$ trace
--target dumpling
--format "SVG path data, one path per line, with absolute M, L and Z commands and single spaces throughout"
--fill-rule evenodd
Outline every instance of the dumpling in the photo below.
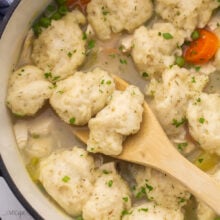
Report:
M 75 146 L 72 150 L 66 150 L 59 152 L 54 152 L 48 157 L 44 159 L 40 162 L 39 171 L 40 172 L 39 179 L 47 192 L 69 215 L 73 216 L 77 216 L 81 214 L 83 206 L 87 201 L 91 193 L 93 188 L 94 178 L 94 167 L 95 169 L 94 159 L 84 150 Z
M 122 145 L 123 139 L 127 136 L 131 134 L 137 133 L 140 128 L 140 124 L 142 120 L 143 106 L 144 100 L 144 96 L 137 87 L 133 86 L 128 86 L 125 91 L 118 91 L 118 90 L 113 93 L 112 98 L 107 106 L 101 111 L 96 115 L 96 117 L 90 120 L 88 125 L 89 125 L 90 132 L 89 139 L 87 143 L 87 150 L 94 153 L 99 152 L 103 153 L 107 155 L 117 155 L 121 153 L 122 149 Z
M 159 75 L 167 68 L 174 64 L 175 60 L 175 56 L 176 54 L 180 55 L 182 53 L 179 47 L 184 41 L 184 37 L 181 30 L 179 30 L 170 23 L 164 23 L 155 23 L 152 28 L 148 27 L 142 26 L 135 31 L 133 36 L 133 40 L 131 54 L 135 64 L 137 67 L 141 75 L 146 76 L 146 78 L 150 78 L 155 75 Z
M 51 81 L 55 82 L 59 80 L 64 79 L 71 75 L 76 71 L 77 67 L 81 65 L 85 58 L 85 46 L 86 42 L 83 38 L 83 33 L 78 24 L 84 24 L 86 20 L 84 16 L 77 10 L 69 13 L 66 16 L 59 20 L 53 20 L 51 24 L 48 28 L 43 30 L 39 37 L 34 41 L 33 46 L 32 58 L 35 64 L 44 71 L 46 78 Z
M 131 205 L 131 197 L 130 199 L 131 194 L 129 190 L 128 186 L 124 180 L 120 176 L 117 172 L 115 168 L 114 163 L 108 163 L 100 166 L 99 174 L 96 180 L 91 197 L 88 200 L 83 208 L 83 220 L 109 220 L 107 219 L 115 220 L 121 220 L 121 215 L 124 210 L 130 209 Z
M 191 32 L 196 28 L 203 28 L 208 22 L 211 17 L 213 10 L 219 6 L 219 5 L 218 1 L 208 0 L 178 0 L 180 1 L 172 0 L 157 0 L 156 2 L 155 0 L 156 13 L 157 13 L 165 20 L 172 23 L 177 27 L 185 30 L 188 36 L 190 36 Z
M 189 103 L 187 110 L 187 116 L 189 127 L 190 134 L 191 134 L 193 138 L 197 141 L 204 150 L 220 155 L 220 137 L 219 133 L 220 125 L 220 114 L 219 110 L 220 106 L 220 95 L 218 94 L 210 94 L 202 93 Z
M 136 206 L 124 213 L 123 220 L 184 220 L 184 216 L 182 212 L 179 210 L 178 209 L 176 210 L 165 208 L 161 206 L 159 206 L 152 202 L 148 202 L 141 205 Z
M 11 74 L 9 80 L 7 97 L 6 99 L 7 105 L 15 115 L 24 116 L 30 116 L 35 114 L 43 105 L 47 99 L 51 96 L 52 92 L 52 84 L 45 79 L 42 70 L 41 70 L 35 66 L 27 65 L 17 70 Z
M 112 33 L 118 33 L 124 30 L 131 32 L 138 27 L 148 20 L 151 16 L 153 11 L 153 6 L 151 0 L 128 0 L 130 1 L 122 0 L 93 0 L 87 5 L 88 20 L 91 25 L 99 38 L 102 40 L 110 39 Z
M 131 166 L 130 169 L 131 174 L 136 181 L 136 185 L 134 188 L 134 196 L 138 199 L 146 198 L 151 201 L 152 201 L 157 205 L 170 209 L 179 209 L 185 205 L 190 197 L 190 194 L 185 187 L 181 185 L 178 181 L 165 174 L 153 169 L 145 167 L 137 166 Z
M 178 137 L 181 135 L 184 135 L 184 124 L 186 120 L 186 112 L 188 103 L 190 99 L 196 94 L 200 93 L 207 83 L 209 79 L 207 75 L 197 72 L 192 72 L 184 68 L 180 68 L 176 65 L 164 71 L 161 80 L 152 79 L 148 88 L 147 89 L 147 94 L 152 96 L 152 101 L 151 105 L 154 109 L 155 113 L 164 129 L 169 136 Z
M 104 107 L 107 103 L 109 98 L 112 94 L 115 88 L 115 84 L 113 78 L 105 71 L 101 69 L 97 68 L 92 71 L 84 73 L 85 72 L 77 72 L 72 76 L 62 81 L 58 82 L 56 87 L 50 99 L 50 104 L 60 117 L 62 119 L 67 123 L 77 125 L 85 125 L 90 119 L 93 116 Z

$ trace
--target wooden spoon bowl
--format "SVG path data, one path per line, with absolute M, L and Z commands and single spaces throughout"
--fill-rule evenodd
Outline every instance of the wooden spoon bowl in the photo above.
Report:
M 128 137 L 123 144 L 123 151 L 119 156 L 114 156 L 115 158 L 142 165 L 152 167 L 171 176 L 188 188 L 190 192 L 209 206 L 220 216 L 220 185 L 208 175 L 195 166 L 179 153 L 171 143 L 152 111 L 146 102 L 144 104 L 144 109 L 143 118 L 139 132 L 136 134 Z M 87 142 L 89 135 L 89 129 L 74 128 L 73 132 L 79 139 L 85 143 Z M 114 75 L 117 90 L 124 90 L 128 85 L 125 81 Z

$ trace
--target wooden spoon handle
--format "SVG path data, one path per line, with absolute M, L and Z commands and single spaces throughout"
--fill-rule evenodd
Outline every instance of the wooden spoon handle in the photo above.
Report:
M 210 207 L 219 215 L 220 215 L 220 184 L 212 178 L 207 174 L 199 169 L 186 159 L 183 157 L 178 156 L 178 157 L 171 159 L 168 158 L 169 162 L 169 166 L 167 163 L 167 170 L 164 166 L 164 171 L 171 175 L 188 188 L 189 188 L 191 193 Z

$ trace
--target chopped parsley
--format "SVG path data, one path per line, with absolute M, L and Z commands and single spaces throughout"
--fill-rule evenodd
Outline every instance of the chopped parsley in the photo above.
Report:
M 88 45 L 88 49 L 93 49 L 95 46 L 95 42 L 96 44 L 95 40 L 91 39 L 90 41 L 89 39 Z
M 195 77 L 194 76 L 190 79 L 193 79 L 191 81 L 192 83 L 196 83 Z
M 111 80 L 109 80 L 105 83 L 108 85 L 110 85 L 112 83 Z
M 60 77 L 61 76 L 57 76 L 53 77 L 52 81 L 57 81 Z
M 126 48 L 122 45 L 119 46 L 121 47 L 117 48 L 121 51 L 124 51 L 122 50 Z
M 140 198 L 139 199 L 144 197 L 146 194 L 146 188 L 145 187 L 141 187 L 140 191 L 136 194 L 136 198 Z
M 169 39 L 173 39 L 173 36 L 169 33 L 163 33 L 162 35 L 164 39 L 169 40 Z
M 72 57 L 72 53 L 70 51 L 69 53 L 68 51 L 67 56 L 71 58 Z
M 45 74 L 44 72 L 44 77 L 47 79 L 52 77 L 52 73 L 50 72 L 46 72 Z
M 112 172 L 105 170 L 101 171 L 104 173 L 102 174 L 110 174 Z
M 123 64 L 127 64 L 127 60 L 125 59 L 121 59 L 120 57 L 120 63 Z
M 147 72 L 143 72 L 142 75 L 142 77 L 146 78 L 150 76 L 149 75 Z
M 87 40 L 87 35 L 84 31 L 83 34 L 82 40 L 83 38 L 83 40 Z
M 201 68 L 200 66 L 196 66 L 195 68 L 196 72 L 199 72 Z
M 121 214 L 121 217 L 123 217 L 123 216 L 132 214 L 132 211 L 129 212 L 128 210 L 123 210 Z
M 177 119 L 173 119 L 172 124 L 173 125 L 177 128 L 184 124 L 185 122 L 186 124 L 186 118 L 182 118 L 179 122 Z
M 199 117 L 199 121 L 202 125 L 205 121 L 205 119 L 201 117 L 200 119 Z
M 64 176 L 62 179 L 62 181 L 66 183 L 70 181 L 70 177 L 68 176 Z
M 149 191 L 149 192 L 153 190 L 153 187 L 150 185 L 146 183 L 146 187 Z
M 191 36 L 192 40 L 197 40 L 200 36 L 200 34 L 198 30 L 196 30 L 192 32 Z
M 179 67 L 183 67 L 185 64 L 185 59 L 181 56 L 177 56 L 175 62 L 175 64 L 179 66 Z
M 200 163 L 201 163 L 205 160 L 203 158 L 199 158 L 198 161 Z
M 112 187 L 113 183 L 113 180 L 109 180 L 108 182 L 108 186 L 111 187 Z
M 106 10 L 105 10 L 101 13 L 105 16 L 108 15 L 110 12 Z
M 62 94 L 65 92 L 61 90 L 56 93 Z
M 47 79 L 51 79 L 52 81 L 56 81 L 61 78 L 59 77 L 61 76 L 55 76 L 53 77 L 51 72 L 46 72 L 45 74 L 44 72 L 44 77 Z
M 201 102 L 201 98 L 199 98 L 195 101 L 200 102 Z
M 73 123 L 74 125 L 76 120 L 73 116 L 71 119 L 70 117 L 69 123 L 73 125 Z
M 141 211 L 148 212 L 148 208 L 139 208 L 138 211 L 141 212 Z
M 123 200 L 126 202 L 128 202 L 128 197 L 123 197 Z
M 178 200 L 178 204 L 184 203 L 186 200 L 185 198 L 179 197 L 178 196 L 179 202 Z
M 183 151 L 188 145 L 188 143 L 186 142 L 182 143 L 177 144 L 178 149 L 181 151 Z

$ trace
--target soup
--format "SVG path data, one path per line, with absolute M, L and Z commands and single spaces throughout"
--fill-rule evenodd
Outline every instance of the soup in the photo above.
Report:
M 128 163 L 113 159 L 109 156 L 121 154 L 122 144 L 126 137 L 139 131 L 141 124 L 144 99 L 147 100 L 168 136 L 177 150 L 197 166 L 220 182 L 219 166 L 220 142 L 218 136 L 219 117 L 218 108 L 220 104 L 219 88 L 219 53 L 218 46 L 219 30 L 218 1 L 201 1 L 185 3 L 181 1 L 169 2 L 161 0 L 154 1 L 144 0 L 125 2 L 121 0 L 116 2 L 104 0 L 80 1 L 57 1 L 51 3 L 34 23 L 32 29 L 28 32 L 16 68 L 10 76 L 8 87 L 7 104 L 12 113 L 13 125 L 18 147 L 31 178 L 51 201 L 74 219 L 186 219 L 213 220 L 218 218 L 210 208 L 190 194 L 184 186 L 165 174 L 151 168 Z M 73 129 L 83 129 L 88 126 L 90 130 L 90 136 L 86 147 L 73 134 Z M 111 74 L 115 74 L 132 84 L 124 91 L 118 91 Z

